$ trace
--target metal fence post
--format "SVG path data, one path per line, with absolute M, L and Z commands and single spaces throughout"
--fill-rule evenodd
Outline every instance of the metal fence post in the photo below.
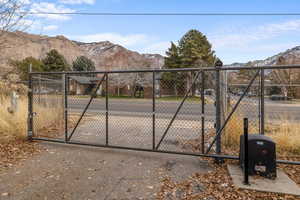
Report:
M 264 69 L 261 69 L 260 78 L 260 93 L 261 91 L 260 98 L 260 134 L 264 135 L 265 129 L 265 117 L 264 96 L 265 96 L 264 91 L 264 81 L 265 77 L 264 73 Z
M 201 146 L 202 152 L 204 155 L 205 149 L 204 145 L 205 145 L 204 139 L 205 135 L 205 120 L 204 116 L 205 112 L 205 100 L 204 93 L 205 85 L 204 87 L 205 81 L 205 73 L 203 70 L 201 73 L 202 84 L 201 82 Z
M 259 128 L 258 126 L 259 130 L 259 134 L 261 134 L 261 97 L 262 99 L 261 94 L 261 76 L 259 79 L 259 84 L 257 88 L 257 96 L 259 97 L 258 104 L 258 112 L 259 124 Z
M 33 109 L 32 100 L 33 96 L 32 79 L 32 74 L 30 73 L 31 71 L 31 66 L 29 70 L 28 81 L 28 112 L 28 121 L 27 134 L 28 140 L 32 141 L 33 133 Z
M 39 74 L 38 79 L 38 92 L 39 90 L 38 95 L 38 103 L 41 104 L 41 80 L 42 76 L 43 75 Z
M 155 72 L 153 72 L 152 83 L 152 126 L 153 136 L 152 149 L 155 150 L 155 121 L 156 123 L 155 118 L 156 117 L 155 114 L 156 109 L 155 106 L 155 102 L 156 104 L 155 99 L 156 92 L 155 85 Z
M 105 97 L 106 101 L 105 99 L 106 103 L 106 127 L 105 125 L 106 129 L 106 144 L 108 147 L 109 142 L 109 138 L 107 137 L 109 137 L 108 132 L 109 131 L 108 128 L 109 130 L 108 123 L 108 73 L 106 73 L 105 86 Z
M 221 93 L 220 89 L 221 89 L 220 73 L 220 69 L 223 65 L 223 63 L 219 60 L 215 63 L 216 73 L 216 133 L 218 133 L 221 127 L 221 104 L 222 106 L 221 97 Z M 219 154 L 221 153 L 221 134 L 219 134 L 216 140 L 216 153 Z M 219 162 L 219 160 L 215 160 L 218 162 Z
M 63 74 L 63 91 L 64 107 L 64 124 L 65 138 L 65 142 L 68 142 L 68 98 L 67 100 L 68 92 L 68 76 L 65 74 Z
M 248 171 L 249 166 L 248 151 L 248 118 L 244 118 L 244 142 L 243 140 L 244 144 L 244 183 L 245 185 L 249 185 L 249 169 Z

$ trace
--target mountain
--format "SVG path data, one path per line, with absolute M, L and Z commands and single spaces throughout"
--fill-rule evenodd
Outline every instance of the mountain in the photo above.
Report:
M 250 61 L 246 63 L 234 63 L 230 65 L 228 65 L 229 67 L 246 66 L 253 66 L 272 65 L 289 65 L 300 64 L 300 46 L 295 46 L 297 47 L 292 48 L 280 53 L 270 57 L 263 60 L 258 60 Z
M 63 36 L 49 37 L 47 36 L 30 34 L 23 32 L 9 32 L 4 35 L 4 48 L 1 48 L 0 59 L 0 76 L 11 70 L 11 66 L 8 64 L 10 60 L 20 60 L 30 56 L 41 59 L 52 49 L 55 49 L 65 57 L 70 65 L 77 57 L 82 55 L 87 57 L 94 61 L 96 66 L 96 70 L 121 70 L 138 69 L 161 68 L 164 63 L 164 57 L 158 54 L 141 54 L 137 52 L 129 50 L 117 44 L 114 44 L 108 41 L 89 43 L 84 43 L 70 40 Z

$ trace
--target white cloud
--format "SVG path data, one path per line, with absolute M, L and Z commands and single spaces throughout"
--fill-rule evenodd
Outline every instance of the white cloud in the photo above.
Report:
M 215 48 L 234 48 L 241 47 L 243 48 L 248 45 L 251 45 L 251 43 L 258 41 L 270 39 L 293 31 L 300 31 L 300 20 L 290 20 L 292 21 L 287 21 L 282 23 L 272 24 L 268 24 L 250 28 L 241 29 L 238 31 L 234 31 L 230 33 L 214 35 L 210 37 L 209 36 L 210 40 Z
M 158 54 L 165 55 L 165 53 L 168 49 L 169 47 L 170 49 L 171 43 L 169 42 L 158 42 L 156 43 L 150 44 L 150 45 L 145 47 L 142 51 L 144 53 L 149 53 Z
M 42 30 L 47 31 L 51 31 L 59 29 L 58 28 L 58 26 L 56 25 L 49 25 L 42 28 L 44 29 Z
M 34 3 L 32 6 L 30 11 L 35 13 L 70 13 L 75 12 L 75 10 L 58 5 L 51 3 L 46 2 L 42 2 L 40 3 Z M 54 14 L 40 14 L 35 16 L 54 20 L 67 20 L 71 19 L 71 17 L 66 15 Z
M 271 24 L 265 25 L 267 26 L 262 26 L 260 27 L 260 31 L 265 31 L 274 35 L 275 34 L 279 34 L 284 32 L 293 31 L 300 31 L 300 20 L 290 20 L 292 21 L 287 21 L 283 23 Z
M 98 34 L 83 35 L 77 36 L 71 36 L 70 38 L 81 41 L 82 42 L 92 42 L 107 41 L 129 47 L 131 46 L 143 44 L 147 43 L 150 39 L 147 35 L 143 34 L 135 34 L 123 35 L 116 33 L 100 33 Z
M 59 0 L 60 3 L 67 4 L 90 4 L 91 5 L 95 3 L 95 0 Z

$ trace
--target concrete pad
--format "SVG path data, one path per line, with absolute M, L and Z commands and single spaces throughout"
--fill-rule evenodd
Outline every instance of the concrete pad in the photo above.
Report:
M 234 184 L 237 188 L 253 190 L 267 192 L 279 193 L 300 196 L 300 187 L 285 174 L 282 170 L 278 169 L 277 170 L 277 178 L 274 180 L 269 179 L 262 177 L 257 177 L 256 175 L 254 179 L 251 175 L 249 178 L 250 185 L 244 185 L 243 182 L 243 173 L 240 167 L 236 165 L 228 165 L 228 169 L 229 173 L 232 178 Z

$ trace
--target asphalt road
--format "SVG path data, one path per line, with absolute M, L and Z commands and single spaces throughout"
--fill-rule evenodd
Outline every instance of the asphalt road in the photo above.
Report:
M 144 99 L 139 100 L 127 99 L 109 99 L 108 108 L 110 114 L 124 116 L 134 116 L 143 115 L 143 116 L 152 114 L 152 101 Z M 267 120 L 300 120 L 300 104 L 292 104 L 280 102 L 276 102 L 267 100 L 265 102 L 265 115 Z M 168 118 L 172 117 L 176 111 L 181 101 L 166 101 L 156 100 L 155 111 L 157 117 Z M 178 114 L 178 118 L 191 119 L 199 119 L 201 115 L 201 103 L 193 101 L 186 101 Z M 247 117 L 251 119 L 254 119 L 258 117 L 258 106 L 257 101 L 250 103 L 247 99 L 240 104 L 238 109 Z M 75 112 L 82 112 L 89 100 L 88 98 L 69 98 L 68 103 L 69 110 Z M 87 113 L 105 113 L 105 99 L 94 99 L 90 105 Z M 215 106 L 212 104 L 205 104 L 205 115 L 206 119 L 213 119 L 215 115 Z

